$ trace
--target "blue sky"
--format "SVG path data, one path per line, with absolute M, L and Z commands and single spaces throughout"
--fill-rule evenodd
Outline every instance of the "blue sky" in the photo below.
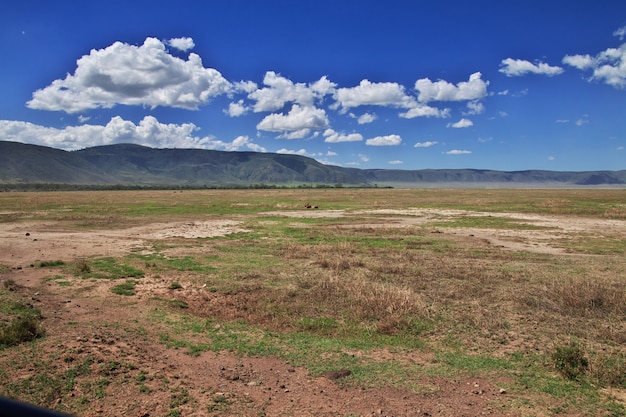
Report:
M 423 169 L 428 168 L 467 168 L 509 170 L 539 169 L 580 171 L 626 169 L 626 2 L 620 0 L 562 1 L 400 1 L 396 0 L 230 1 L 41 1 L 23 0 L 0 6 L 0 139 L 43 145 L 69 150 L 115 143 L 135 143 L 158 148 L 197 148 L 302 154 L 328 164 L 361 168 Z

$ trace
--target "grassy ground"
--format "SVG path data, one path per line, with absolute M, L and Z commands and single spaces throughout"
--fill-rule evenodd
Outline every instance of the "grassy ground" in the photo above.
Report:
M 149 251 L 116 258 L 66 259 L 40 266 L 55 269 L 49 280 L 72 290 L 74 282 L 114 281 L 111 291 L 131 300 L 142 281 L 156 276 L 169 282 L 170 298 L 153 298 L 145 323 L 158 326 L 161 343 L 193 353 L 227 350 L 243 355 L 275 355 L 318 375 L 332 369 L 350 369 L 353 373 L 343 384 L 372 387 L 384 384 L 418 392 L 428 392 L 427 379 L 471 376 L 493 380 L 513 396 L 501 404 L 501 410 L 512 415 L 626 415 L 625 404 L 605 393 L 604 389 L 626 390 L 626 246 L 623 235 L 580 234 L 554 243 L 570 251 L 565 255 L 505 250 L 457 230 L 468 227 L 495 230 L 542 229 L 499 216 L 426 222 L 399 228 L 389 223 L 389 214 L 361 215 L 362 210 L 426 208 L 488 212 L 556 215 L 574 218 L 626 220 L 626 190 L 330 190 L 302 190 L 56 193 L 0 193 L 0 221 L 53 220 L 76 230 L 125 227 L 140 222 L 224 218 L 240 220 L 249 232 L 214 238 L 155 242 Z M 0 292 L 1 318 L 38 317 L 37 313 L 21 307 L 7 284 Z M 319 210 L 344 210 L 344 217 L 293 218 L 266 212 L 302 210 L 305 202 L 321 206 Z M 0 388 L 0 393 L 42 403 L 35 389 L 13 382 Z M 32 382 L 62 387 L 87 370 L 80 362 L 53 381 Z M 208 304 L 189 288 L 204 288 L 219 302 Z M 101 380 L 93 382 L 90 395 L 99 396 L 108 382 Z M 15 343 L 0 343 L 4 358 Z

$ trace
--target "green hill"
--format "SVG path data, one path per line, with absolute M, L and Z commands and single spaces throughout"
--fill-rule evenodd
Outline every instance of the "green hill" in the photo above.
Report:
M 626 185 L 626 171 L 603 171 L 569 172 L 535 170 L 519 171 L 502 171 L 471 169 L 413 170 L 358 169 L 324 165 L 313 159 L 296 155 L 248 152 L 231 152 L 195 149 L 157 149 L 131 144 L 118 144 L 93 147 L 70 152 L 48 147 L 5 141 L 0 141 L 0 184 L 56 184 L 114 186 L 187 186 L 191 187 L 242 186 L 261 184 L 295 184 L 396 185 L 413 186 L 455 184 L 459 186 L 474 185 L 484 185 L 515 186 L 520 184 L 560 186 L 574 185 L 587 186 L 606 185 L 617 186 Z

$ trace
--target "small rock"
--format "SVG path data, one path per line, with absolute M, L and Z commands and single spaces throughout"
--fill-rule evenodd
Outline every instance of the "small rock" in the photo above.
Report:
M 500 388 L 499 391 L 500 394 L 505 394 L 507 393 L 506 389 L 502 388 Z

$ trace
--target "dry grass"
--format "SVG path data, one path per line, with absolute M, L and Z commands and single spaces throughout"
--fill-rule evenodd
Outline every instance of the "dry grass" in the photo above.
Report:
M 601 219 L 624 219 L 623 191 L 535 190 L 531 193 L 511 190 L 416 190 L 266 191 L 186 192 L 184 204 L 190 207 L 189 212 L 175 215 L 178 220 L 200 211 L 192 207 L 210 201 L 217 207 L 232 207 L 239 219 L 246 215 L 246 227 L 256 234 L 244 240 L 228 238 L 198 241 L 196 253 L 212 253 L 211 269 L 186 274 L 162 264 L 160 274 L 171 278 L 171 288 L 190 314 L 227 322 L 241 320 L 267 330 L 283 333 L 299 331 L 327 337 L 338 336 L 367 337 L 396 336 L 399 341 L 420 338 L 433 352 L 452 352 L 484 358 L 501 358 L 508 354 L 539 355 L 541 364 L 532 363 L 537 373 L 560 371 L 578 381 L 587 379 L 600 386 L 625 387 L 626 353 L 626 258 L 610 253 L 592 256 L 573 253 L 565 255 L 506 250 L 474 237 L 457 228 L 434 233 L 427 221 L 397 228 L 382 217 L 363 218 L 349 213 L 362 209 L 430 207 L 584 216 Z M 279 208 L 301 210 L 302 201 L 312 201 L 323 209 L 341 209 L 347 213 L 340 223 L 321 219 L 306 219 L 296 225 L 276 220 L 271 226 L 261 213 Z M 171 196 L 157 193 L 138 193 L 137 202 L 118 202 L 119 195 L 112 193 L 108 209 L 121 214 L 149 204 L 171 204 Z M 507 376 L 514 379 L 529 371 L 521 367 Z M 88 265 L 85 260 L 75 266 L 83 272 Z M 63 207 L 77 203 L 74 193 Z M 206 284 L 206 289 L 191 291 L 199 283 Z M 36 200 L 24 204 L 36 208 Z M 207 217 L 219 214 L 208 210 Z

